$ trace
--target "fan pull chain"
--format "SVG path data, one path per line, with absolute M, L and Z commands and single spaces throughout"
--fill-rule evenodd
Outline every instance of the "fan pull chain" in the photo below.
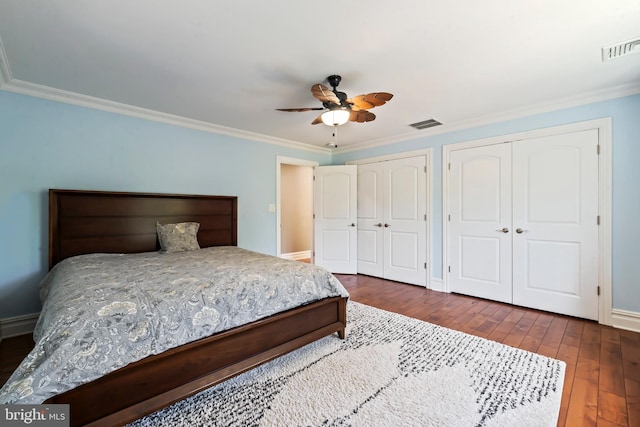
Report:
M 337 148 L 338 146 L 338 126 L 334 126 L 333 136 L 334 140 L 333 144 L 333 148 Z

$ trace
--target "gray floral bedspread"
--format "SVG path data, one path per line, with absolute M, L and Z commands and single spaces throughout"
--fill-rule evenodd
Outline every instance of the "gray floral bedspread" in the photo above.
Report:
M 0 391 L 0 403 L 41 403 L 48 398 L 88 382 L 144 357 L 292 308 L 327 297 L 349 295 L 335 277 L 321 267 L 248 251 L 237 247 L 215 247 L 179 253 L 93 254 L 70 258 L 56 265 L 41 283 L 42 311 L 34 332 L 35 347 Z

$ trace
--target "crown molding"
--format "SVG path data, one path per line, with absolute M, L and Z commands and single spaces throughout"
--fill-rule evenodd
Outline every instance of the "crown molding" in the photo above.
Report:
M 396 143 L 467 129 L 521 118 L 594 103 L 627 96 L 635 95 L 640 93 L 640 83 L 623 85 L 564 98 L 520 108 L 508 110 L 498 113 L 467 120 L 460 121 L 426 129 L 417 134 L 415 131 L 390 138 L 379 139 L 359 144 L 355 144 L 336 149 L 334 153 L 338 154 L 373 148 Z
M 331 149 L 279 138 L 210 123 L 125 104 L 63 90 L 15 79 L 9 79 L 4 82 L 0 81 L 0 89 L 7 91 L 40 98 L 79 106 L 128 116 L 167 124 L 197 130 L 265 143 L 293 148 L 305 151 L 327 154 L 331 154 Z M 3 52 L 0 48 L 0 71 L 10 77 L 11 73 L 6 58 L 1 56 Z
M 21 94 L 84 107 L 177 126 L 218 134 L 318 153 L 334 155 L 378 147 L 456 131 L 520 118 L 637 94 L 640 94 L 640 83 L 622 85 L 610 88 L 505 111 L 468 120 L 464 120 L 422 130 L 418 134 L 414 131 L 388 138 L 383 138 L 332 149 L 274 137 L 174 115 L 115 102 L 24 81 L 14 79 L 2 41 L 0 38 L 0 89 Z
M 389 138 L 383 138 L 358 144 L 353 144 L 335 149 L 325 148 L 219 125 L 124 104 L 20 80 L 12 79 L 12 75 L 3 46 L 0 39 L 0 89 L 21 94 L 79 106 L 177 126 L 197 130 L 312 152 L 326 154 L 340 154 L 383 146 L 491 124 L 578 106 L 639 94 L 640 84 L 624 85 L 511 110 L 467 120 L 460 121 L 426 129 L 417 134 L 415 131 Z

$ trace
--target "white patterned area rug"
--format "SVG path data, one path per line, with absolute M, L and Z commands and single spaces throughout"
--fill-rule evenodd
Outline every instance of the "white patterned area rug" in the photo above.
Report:
M 334 334 L 139 420 L 132 424 L 137 427 L 164 426 L 449 426 L 555 426 L 559 411 L 565 367 L 564 362 L 428 323 L 349 301 L 347 339 L 341 340 Z

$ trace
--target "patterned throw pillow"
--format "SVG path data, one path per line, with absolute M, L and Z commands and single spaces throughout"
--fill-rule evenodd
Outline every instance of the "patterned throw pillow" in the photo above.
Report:
M 197 233 L 201 224 L 194 222 L 189 222 L 173 224 L 161 224 L 157 221 L 156 225 L 156 229 L 158 237 L 160 243 L 161 251 L 166 252 L 177 252 L 195 250 L 200 248 L 197 238 Z

